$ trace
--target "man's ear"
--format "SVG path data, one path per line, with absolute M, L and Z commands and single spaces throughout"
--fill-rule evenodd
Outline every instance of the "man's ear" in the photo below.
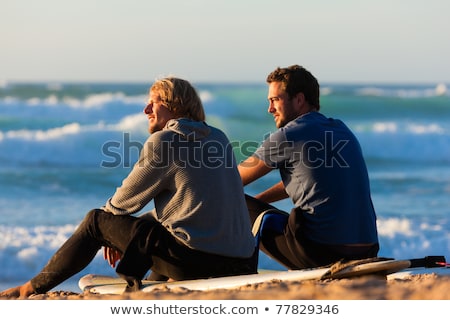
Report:
M 293 100 L 294 102 L 294 104 L 297 110 L 301 110 L 306 102 L 306 100 L 304 94 L 301 92 L 300 92 L 295 95 Z

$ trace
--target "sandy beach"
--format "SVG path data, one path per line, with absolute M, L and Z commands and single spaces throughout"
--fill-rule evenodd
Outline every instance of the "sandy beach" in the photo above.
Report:
M 235 289 L 225 289 L 205 291 L 193 291 L 182 288 L 173 290 L 166 288 L 158 289 L 151 293 L 137 292 L 118 295 L 105 295 L 86 293 L 78 293 L 63 291 L 52 291 L 46 294 L 33 295 L 27 299 L 34 300 L 450 300 L 450 275 L 440 275 L 432 274 L 414 275 L 399 279 L 386 279 L 375 276 L 366 276 L 358 278 L 334 280 L 287 281 L 270 281 L 259 284 L 243 286 Z

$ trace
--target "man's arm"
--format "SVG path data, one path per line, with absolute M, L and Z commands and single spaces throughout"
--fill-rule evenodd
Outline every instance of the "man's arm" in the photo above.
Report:
M 273 169 L 268 166 L 260 159 L 254 156 L 251 156 L 238 165 L 238 169 L 244 186 L 256 180 L 265 175 Z M 265 202 L 269 203 L 284 199 L 288 197 L 283 184 L 281 180 L 280 182 L 259 194 L 255 198 L 259 199 Z
M 273 169 L 266 165 L 263 161 L 258 158 L 254 156 L 251 156 L 245 160 L 238 165 L 238 169 L 244 186 L 256 180 L 265 175 Z
M 284 184 L 281 180 L 280 182 L 267 189 L 259 194 L 255 196 L 255 198 L 265 202 L 270 203 L 285 199 L 289 197 L 285 190 Z

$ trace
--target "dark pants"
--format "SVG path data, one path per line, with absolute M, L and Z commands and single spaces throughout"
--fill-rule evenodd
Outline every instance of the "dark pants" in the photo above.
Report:
M 157 221 L 153 219 L 140 218 L 127 215 L 123 216 L 111 214 L 100 209 L 95 209 L 88 212 L 85 218 L 73 234 L 52 257 L 39 274 L 31 280 L 33 288 L 37 293 L 44 293 L 81 271 L 93 260 L 99 249 L 103 246 L 111 247 L 122 253 L 122 257 L 116 269 L 117 273 L 142 280 L 149 268 L 161 276 L 177 280 L 214 277 L 232 275 L 257 273 L 257 251 L 252 257 L 246 258 L 227 257 L 203 252 L 191 249 L 181 243 Z
M 273 228 L 263 226 L 264 230 L 263 234 L 260 238 L 260 249 L 270 257 L 277 261 L 289 269 L 301 269 L 325 266 L 334 263 L 343 259 L 348 260 L 355 260 L 376 257 L 379 251 L 379 247 L 378 243 L 367 245 L 356 246 L 323 244 L 312 241 L 304 237 L 299 231 L 302 227 L 301 212 L 295 209 L 292 210 L 290 214 L 279 210 L 271 205 L 250 196 L 246 195 L 246 200 L 252 224 L 263 211 L 270 210 L 274 214 L 279 214 L 282 216 L 278 221 L 285 219 L 285 224 L 280 227 Z

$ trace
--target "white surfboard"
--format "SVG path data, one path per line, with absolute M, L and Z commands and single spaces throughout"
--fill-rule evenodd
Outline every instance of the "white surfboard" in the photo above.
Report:
M 331 267 L 286 271 L 267 271 L 256 274 L 223 277 L 204 279 L 189 280 L 169 282 L 153 281 L 143 281 L 141 290 L 145 292 L 150 292 L 159 288 L 185 288 L 191 290 L 198 290 L 203 291 L 217 289 L 230 289 L 242 286 L 270 281 L 296 281 L 315 280 L 327 278 L 333 279 L 337 279 L 353 277 L 372 274 L 378 274 L 387 275 L 407 268 L 411 265 L 409 260 L 386 260 L 349 266 L 341 269 L 330 276 Z M 80 289 L 85 292 L 104 294 L 119 294 L 123 293 L 126 287 L 126 282 L 120 278 L 92 274 L 88 274 L 81 278 L 79 282 Z
M 387 275 L 387 279 L 389 280 L 396 279 L 404 279 L 410 276 L 416 275 L 431 274 L 447 276 L 450 276 L 450 267 L 446 267 L 430 268 L 421 267 L 419 268 L 414 268 L 406 269 Z

